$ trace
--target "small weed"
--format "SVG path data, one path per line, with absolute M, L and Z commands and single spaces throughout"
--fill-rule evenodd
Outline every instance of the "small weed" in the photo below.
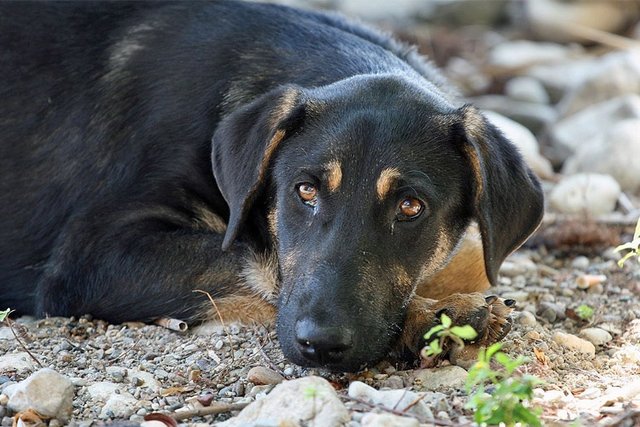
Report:
M 575 312 L 578 317 L 583 320 L 588 321 L 593 317 L 594 313 L 594 309 L 588 305 L 584 304 L 582 304 L 575 309 Z
M 464 347 L 464 340 L 471 340 L 477 337 L 477 333 L 470 325 L 460 326 L 452 326 L 452 321 L 447 315 L 443 313 L 440 320 L 442 323 L 433 327 L 423 336 L 426 341 L 435 336 L 437 338 L 429 342 L 429 344 L 422 349 L 421 354 L 422 358 L 426 359 L 432 357 L 440 355 L 444 351 L 443 347 L 445 340 L 449 339 L 456 343 L 459 347 Z
M 7 317 L 8 317 L 12 310 L 8 308 L 5 310 L 0 311 L 0 322 L 4 322 Z
M 637 257 L 639 263 L 640 261 L 640 217 L 637 223 L 632 241 L 618 246 L 615 248 L 615 252 L 620 252 L 625 250 L 629 250 L 618 262 L 618 266 L 622 267 L 627 260 L 633 256 Z
M 502 344 L 496 343 L 485 350 L 481 349 L 477 361 L 469 371 L 466 383 L 466 390 L 471 396 L 465 408 L 474 410 L 474 421 L 480 425 L 501 425 L 512 426 L 518 423 L 531 426 L 542 426 L 539 417 L 539 410 L 529 408 L 523 403 L 533 398 L 533 388 L 543 382 L 537 378 L 530 375 L 515 376 L 513 372 L 527 360 L 521 356 L 514 360 L 500 350 Z M 500 366 L 500 370 L 495 370 L 490 366 L 493 358 Z M 475 388 L 474 394 L 470 392 Z

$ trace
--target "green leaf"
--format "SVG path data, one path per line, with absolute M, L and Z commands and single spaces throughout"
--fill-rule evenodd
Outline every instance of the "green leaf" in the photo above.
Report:
M 478 335 L 472 326 L 468 325 L 463 326 L 455 326 L 451 327 L 450 332 L 454 335 L 466 340 L 470 340 L 475 339 Z
M 594 309 L 589 306 L 585 304 L 582 304 L 575 309 L 575 312 L 578 316 L 579 317 L 584 320 L 589 320 L 594 314 Z
M 441 318 L 441 323 L 444 328 L 450 328 L 452 324 L 452 322 L 451 318 L 444 313 L 442 313 Z
M 621 258 L 617 263 L 620 268 L 622 268 L 625 262 L 630 258 L 635 255 L 635 256 L 639 255 L 635 252 L 634 251 L 630 251 Z M 640 259 L 639 257 L 639 261 L 640 263 Z
M 530 426 L 536 427 L 540 427 L 542 425 L 540 420 L 538 416 L 534 413 L 520 404 L 514 408 L 513 413 L 513 417 L 515 421 L 518 421 Z
M 493 344 L 489 347 L 486 350 L 485 356 L 484 360 L 488 362 L 489 362 L 495 353 L 499 351 L 502 347 L 501 343 L 498 342 Z
M 437 325 L 433 327 L 424 335 L 424 339 L 428 341 L 434 334 L 436 334 L 441 331 L 444 330 L 444 326 L 442 325 Z
M 8 317 L 11 312 L 11 309 L 9 308 L 5 309 L 7 310 L 0 311 L 0 322 L 2 322 Z
M 634 234 L 633 240 L 636 241 L 636 240 L 640 241 L 640 217 L 638 220 Z

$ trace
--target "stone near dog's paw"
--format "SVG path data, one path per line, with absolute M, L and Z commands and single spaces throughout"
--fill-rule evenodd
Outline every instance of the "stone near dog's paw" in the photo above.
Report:
M 425 393 L 418 393 L 404 389 L 396 390 L 377 390 L 359 381 L 355 381 L 350 384 L 348 391 L 349 397 L 367 401 L 373 404 L 382 406 L 389 409 L 394 409 L 401 412 L 405 412 L 409 415 L 414 416 L 423 422 L 425 422 L 433 419 L 433 413 L 425 401 L 424 397 Z
M 453 365 L 432 369 L 424 369 L 416 370 L 413 375 L 413 380 L 419 380 L 420 386 L 422 389 L 429 390 L 435 390 L 452 388 L 457 389 L 463 389 L 467 375 L 467 371 L 461 367 Z
M 219 424 L 219 426 L 230 427 L 252 425 L 300 425 L 300 420 L 305 420 L 305 425 L 312 425 L 318 427 L 329 427 L 346 425 L 350 418 L 347 410 L 328 381 L 319 377 L 311 376 L 289 381 L 285 381 L 278 385 L 265 397 L 255 401 L 241 411 L 237 416 Z
M 8 408 L 15 412 L 25 411 L 31 409 L 45 417 L 54 418 L 65 422 L 71 414 L 73 409 L 74 386 L 68 378 L 49 368 L 44 368 L 32 374 L 25 380 L 7 387 L 5 391 L 9 398 L 7 405 Z
M 590 342 L 584 339 L 578 337 L 574 335 L 558 331 L 554 333 L 553 338 L 554 341 L 567 349 L 588 355 L 588 356 L 595 357 L 595 346 Z

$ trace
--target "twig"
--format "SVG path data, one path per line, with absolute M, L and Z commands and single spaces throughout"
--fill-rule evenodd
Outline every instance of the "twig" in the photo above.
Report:
M 244 409 L 250 402 L 236 403 L 228 403 L 212 402 L 210 406 L 191 410 L 176 412 L 170 414 L 171 417 L 178 421 L 186 419 L 229 412 Z
M 208 298 L 213 306 L 220 320 L 223 330 L 227 336 L 229 342 L 230 348 L 231 360 L 233 364 L 235 361 L 235 356 L 233 350 L 233 344 L 231 339 L 231 335 L 225 324 L 222 316 L 214 300 L 208 291 L 201 290 L 197 289 L 192 292 L 197 292 L 205 294 Z
M 562 29 L 568 34 L 617 49 L 625 50 L 627 49 L 640 48 L 640 43 L 635 40 L 615 34 L 593 28 L 581 24 L 565 21 L 562 22 Z
M 44 368 L 44 367 L 40 362 L 31 352 L 26 346 L 20 338 L 14 329 L 13 325 L 13 321 L 8 317 L 4 320 L 9 327 L 13 335 L 19 344 L 25 352 L 27 352 L 29 356 L 33 359 L 40 368 Z
M 163 317 L 163 318 L 156 319 L 154 323 L 158 325 L 174 331 L 185 332 L 188 328 L 187 323 L 183 321 L 178 319 L 170 318 Z

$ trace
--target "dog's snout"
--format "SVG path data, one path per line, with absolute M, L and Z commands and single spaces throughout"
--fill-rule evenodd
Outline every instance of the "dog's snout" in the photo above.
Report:
M 321 365 L 341 362 L 344 358 L 346 353 L 353 346 L 353 331 L 347 327 L 341 326 L 321 326 L 311 319 L 305 318 L 296 322 L 295 331 L 297 344 L 300 352 L 308 361 Z

